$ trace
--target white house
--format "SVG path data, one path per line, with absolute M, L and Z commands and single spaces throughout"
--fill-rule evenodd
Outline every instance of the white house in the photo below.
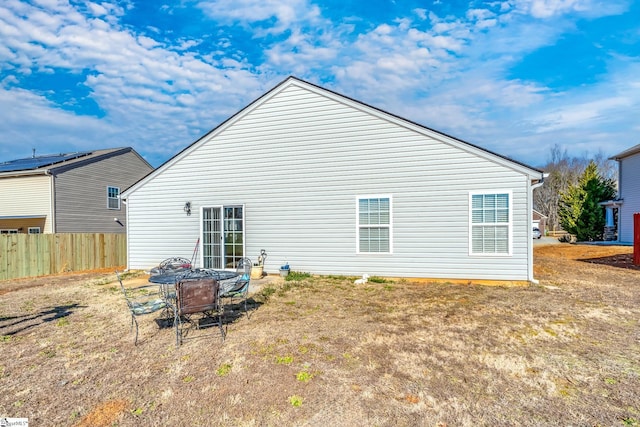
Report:
M 543 172 L 291 76 L 122 193 L 128 207 L 128 268 L 145 269 L 170 256 L 192 257 L 195 253 L 198 266 L 227 269 L 243 254 L 255 261 L 262 248 L 268 253 L 265 271 L 274 273 L 287 261 L 293 270 L 316 274 L 361 275 L 472 280 L 533 281 L 532 230 L 532 189 L 542 183 Z
M 614 225 L 613 218 L 613 210 L 618 208 L 618 221 L 617 225 L 618 241 L 621 243 L 629 244 L 633 242 L 634 227 L 633 220 L 633 214 L 640 211 L 640 144 L 638 144 L 610 158 L 617 161 L 619 166 L 618 173 L 618 199 L 603 203 L 607 208 L 607 227 L 611 227 Z

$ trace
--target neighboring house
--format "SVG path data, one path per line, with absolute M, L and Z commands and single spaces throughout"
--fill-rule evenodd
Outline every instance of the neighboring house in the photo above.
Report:
M 534 209 L 532 213 L 532 226 L 538 228 L 543 236 L 545 235 L 546 231 L 546 222 L 547 224 L 548 217 L 538 211 Z
M 198 266 L 229 269 L 242 254 L 255 261 L 262 248 L 268 253 L 264 271 L 274 273 L 287 261 L 292 270 L 320 274 L 465 279 L 533 281 L 532 240 L 532 189 L 542 182 L 543 172 L 309 83 L 291 77 L 192 144 L 122 194 L 128 205 L 128 260 L 130 269 L 145 269 L 158 264 L 162 259 L 174 256 L 192 257 L 198 244 Z
M 125 233 L 126 210 L 120 199 L 120 193 L 154 169 L 131 148 L 108 149 L 31 157 L 0 163 L 0 234 L 21 233 L 86 233 L 90 232 L 109 233 Z
M 617 161 L 619 166 L 618 171 L 618 199 L 609 201 L 602 203 L 607 209 L 607 223 L 605 229 L 605 235 L 614 235 L 611 232 L 607 233 L 608 230 L 615 227 L 614 219 L 615 215 L 614 211 L 618 209 L 617 222 L 617 240 L 622 243 L 628 244 L 633 242 L 634 227 L 633 222 L 633 214 L 640 211 L 640 143 L 610 158 Z

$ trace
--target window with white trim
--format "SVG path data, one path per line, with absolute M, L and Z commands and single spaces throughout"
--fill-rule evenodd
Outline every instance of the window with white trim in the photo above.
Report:
M 507 191 L 506 192 L 490 193 L 474 193 L 470 194 L 470 254 L 510 255 L 511 251 L 512 220 L 511 209 L 511 193 Z
M 358 197 L 357 202 L 357 223 L 358 253 L 392 253 L 391 219 L 392 215 L 391 204 L 391 198 L 388 196 L 375 196 L 371 197 Z
M 19 233 L 18 229 L 0 229 L 0 234 L 17 234 Z
M 41 228 L 39 227 L 29 227 L 28 230 L 28 234 L 41 234 Z
M 120 188 L 116 187 L 109 187 L 111 186 L 107 187 L 107 205 L 108 209 L 120 210 Z

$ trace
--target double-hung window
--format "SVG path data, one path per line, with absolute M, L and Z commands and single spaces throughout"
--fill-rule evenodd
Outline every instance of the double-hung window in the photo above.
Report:
M 112 187 L 111 186 L 107 187 L 107 205 L 108 209 L 112 209 L 119 210 L 120 208 L 120 188 L 116 187 Z
M 511 255 L 512 222 L 511 195 L 510 191 L 487 193 L 470 193 L 470 253 L 473 255 L 485 254 L 494 255 Z
M 373 196 L 371 197 L 357 197 L 357 253 L 392 253 L 392 201 L 390 196 Z

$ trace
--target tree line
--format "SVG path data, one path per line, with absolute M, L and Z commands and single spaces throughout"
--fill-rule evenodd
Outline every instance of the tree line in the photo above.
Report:
M 547 217 L 547 228 L 554 231 L 563 230 L 576 236 L 579 241 L 596 240 L 602 240 L 605 226 L 605 214 L 604 209 L 599 203 L 603 201 L 614 199 L 617 193 L 617 162 L 608 159 L 601 151 L 594 158 L 569 156 L 567 151 L 556 145 L 551 149 L 549 161 L 542 168 L 547 175 L 543 186 L 535 189 L 533 195 L 535 209 Z

